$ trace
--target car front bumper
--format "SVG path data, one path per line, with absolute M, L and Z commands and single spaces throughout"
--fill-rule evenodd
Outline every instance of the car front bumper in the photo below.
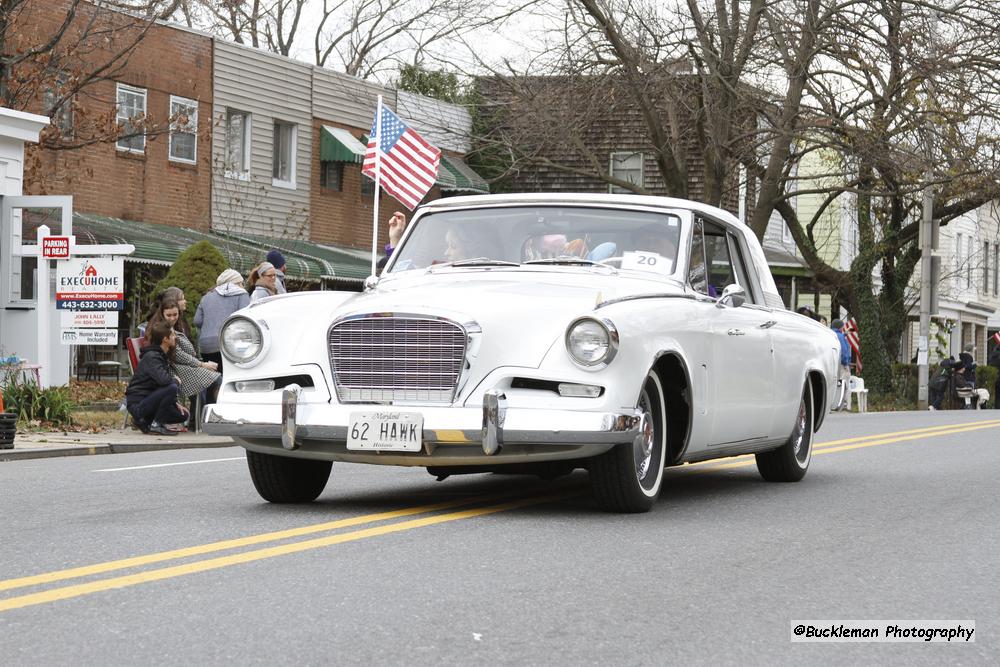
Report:
M 508 408 L 504 394 L 497 391 L 486 392 L 482 407 L 424 406 L 394 406 L 395 409 L 419 412 L 423 415 L 422 450 L 417 452 L 347 450 L 346 445 L 351 412 L 384 409 L 383 405 L 346 405 L 323 403 L 299 403 L 299 388 L 292 386 L 283 391 L 281 405 L 212 404 L 205 407 L 203 426 L 206 433 L 233 437 L 248 449 L 297 457 L 395 465 L 437 466 L 512 463 L 583 458 L 603 453 L 615 445 L 631 443 L 642 437 L 644 416 L 638 409 L 616 413 L 550 409 Z

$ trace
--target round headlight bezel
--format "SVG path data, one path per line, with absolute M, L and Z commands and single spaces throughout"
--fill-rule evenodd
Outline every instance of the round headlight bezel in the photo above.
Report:
M 262 359 L 268 342 L 261 324 L 245 316 L 238 316 L 232 318 L 224 324 L 220 332 L 220 350 L 225 359 L 241 367 L 249 367 L 254 365 Z M 253 354 L 243 357 L 237 357 L 227 344 L 226 334 L 233 326 L 249 325 L 251 335 L 257 339 L 257 346 Z
M 616 356 L 619 348 L 619 334 L 613 323 L 609 320 L 590 316 L 582 316 L 572 321 L 566 330 L 564 341 L 569 357 L 578 365 L 589 370 L 594 370 L 602 368 L 609 364 Z M 578 338 L 574 341 L 574 334 L 580 326 L 597 326 L 605 339 L 604 352 L 600 357 L 588 357 L 579 353 L 579 349 L 574 346 L 578 344 Z

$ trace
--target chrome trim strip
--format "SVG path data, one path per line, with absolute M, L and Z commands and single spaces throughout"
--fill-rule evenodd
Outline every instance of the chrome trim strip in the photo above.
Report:
M 649 294 L 630 295 L 607 300 L 599 303 L 593 309 L 596 310 L 611 305 L 624 302 L 643 299 L 675 298 L 682 299 L 697 300 L 697 296 L 690 294 L 664 293 L 651 293 Z

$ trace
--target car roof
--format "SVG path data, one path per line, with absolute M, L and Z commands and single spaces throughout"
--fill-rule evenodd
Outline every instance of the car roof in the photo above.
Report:
M 425 203 L 418 208 L 417 214 L 476 206 L 551 204 L 585 204 L 623 206 L 636 206 L 667 209 L 685 209 L 708 216 L 716 221 L 725 223 L 732 231 L 743 236 L 751 255 L 750 261 L 756 266 L 756 276 L 764 294 L 766 306 L 786 308 L 779 293 L 759 242 L 749 227 L 732 214 L 720 208 L 699 202 L 677 198 L 631 194 L 565 193 L 511 193 L 450 197 Z
M 740 221 L 730 213 L 720 208 L 699 202 L 684 199 L 658 196 L 622 194 L 576 193 L 506 193 L 498 194 L 449 197 L 428 202 L 420 206 L 420 212 L 426 211 L 479 205 L 514 204 L 551 204 L 562 203 L 575 204 L 579 203 L 600 204 L 607 204 L 619 206 L 639 206 L 671 209 L 681 208 L 704 213 L 733 225 L 741 225 Z

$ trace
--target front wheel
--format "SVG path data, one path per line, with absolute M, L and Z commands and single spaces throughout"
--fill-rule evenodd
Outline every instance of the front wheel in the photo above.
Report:
M 273 503 L 306 503 L 315 500 L 326 486 L 332 466 L 331 462 L 270 455 L 247 450 L 246 454 L 249 469 L 254 486 L 262 498 Z
M 649 511 L 655 502 L 662 484 L 667 437 L 667 416 L 663 388 L 657 373 L 651 370 L 644 383 L 637 406 L 643 415 L 642 431 L 631 444 L 617 446 L 605 453 L 590 460 L 588 467 L 592 493 L 598 505 L 605 510 L 624 513 L 637 513 Z
M 793 430 L 787 442 L 776 450 L 756 454 L 756 462 L 758 470 L 764 479 L 771 482 L 795 482 L 801 480 L 806 474 L 811 458 L 814 428 L 814 420 L 811 384 L 807 379 L 805 383 Z

